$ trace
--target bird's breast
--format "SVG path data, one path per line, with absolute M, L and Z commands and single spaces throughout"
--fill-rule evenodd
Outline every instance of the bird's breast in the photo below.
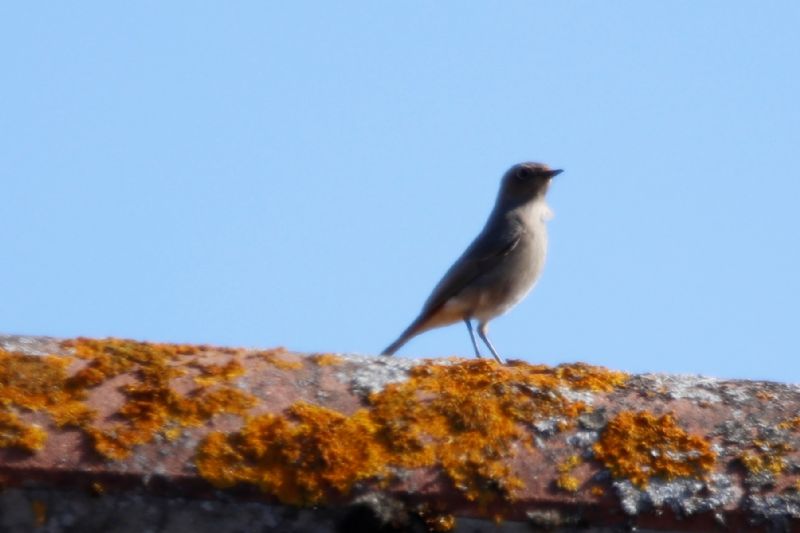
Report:
M 482 288 L 475 292 L 479 300 L 473 316 L 482 320 L 488 320 L 505 313 L 521 301 L 533 288 L 543 269 L 546 257 L 547 247 L 547 233 L 543 223 L 536 226 L 527 228 L 516 247 L 506 256 L 501 264 L 477 283 Z

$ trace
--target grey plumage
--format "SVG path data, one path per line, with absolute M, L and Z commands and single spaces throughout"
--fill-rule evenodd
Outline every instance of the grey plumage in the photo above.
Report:
M 527 295 L 540 275 L 546 257 L 547 243 L 546 220 L 551 216 L 545 197 L 551 178 L 562 172 L 539 163 L 521 163 L 508 170 L 503 177 L 495 206 L 481 232 L 435 287 L 418 316 L 396 341 L 384 350 L 383 355 L 392 355 L 411 338 L 427 330 L 461 321 L 467 325 L 476 355 L 481 357 L 470 320 L 478 320 L 478 334 L 498 361 L 503 361 L 487 337 L 487 325 L 490 320 L 507 311 Z

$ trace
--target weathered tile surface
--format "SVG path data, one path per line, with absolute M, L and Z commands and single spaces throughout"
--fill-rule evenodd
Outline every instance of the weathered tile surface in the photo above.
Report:
M 0 531 L 83 531 L 130 530 L 175 531 L 213 527 L 216 532 L 240 530 L 229 513 L 262 529 L 303 530 L 309 523 L 334 532 L 358 523 L 382 524 L 400 529 L 469 530 L 493 528 L 496 520 L 507 530 L 635 527 L 664 531 L 757 530 L 789 531 L 800 526 L 800 386 L 776 383 L 720 380 L 698 376 L 630 375 L 577 363 L 551 367 L 515 362 L 505 367 L 486 360 L 414 360 L 341 354 L 299 354 L 280 349 L 263 350 L 105 340 L 0 336 L 0 482 Z M 122 508 L 125 521 L 114 520 Z

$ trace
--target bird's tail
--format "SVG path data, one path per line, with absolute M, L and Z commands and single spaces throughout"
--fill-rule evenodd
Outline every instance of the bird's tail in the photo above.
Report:
M 414 321 L 398 338 L 381 353 L 381 355 L 391 356 L 405 344 L 409 340 L 418 334 L 422 332 L 421 322 L 419 319 Z
M 394 355 L 397 350 L 403 345 L 407 342 L 408 338 L 402 336 L 382 351 L 381 355 L 390 356 Z

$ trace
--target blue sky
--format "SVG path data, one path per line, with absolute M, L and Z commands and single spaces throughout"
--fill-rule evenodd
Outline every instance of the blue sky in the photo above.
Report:
M 795 2 L 447 2 L 180 2 L 8 4 L 0 12 L 0 177 L 3 192 L 0 213 L 0 332 L 67 336 L 101 336 L 329 351 L 379 352 L 412 320 L 435 283 L 485 223 L 502 173 L 514 162 L 533 159 L 566 169 L 551 189 L 550 256 L 541 282 L 527 300 L 491 325 L 491 338 L 503 355 L 544 363 L 580 360 L 631 371 L 665 371 L 800 382 L 800 239 L 800 111 L 799 4 Z M 465 327 L 457 325 L 425 333 L 400 350 L 401 357 L 472 354 Z

